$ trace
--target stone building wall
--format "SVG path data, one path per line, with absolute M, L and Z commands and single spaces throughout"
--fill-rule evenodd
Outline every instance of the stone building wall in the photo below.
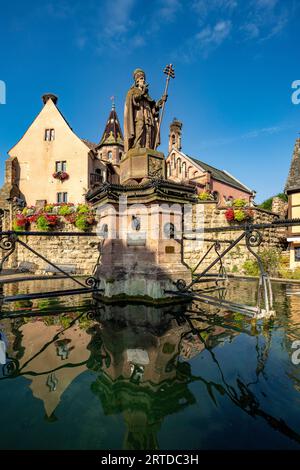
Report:
M 194 269 L 198 262 L 212 244 L 212 242 L 206 241 L 206 239 L 220 240 L 221 245 L 220 253 L 229 245 L 225 240 L 232 241 L 242 234 L 242 231 L 228 231 L 213 233 L 205 233 L 205 228 L 226 227 L 230 227 L 230 225 L 239 225 L 238 222 L 228 223 L 225 217 L 226 208 L 218 208 L 216 202 L 202 202 L 204 211 L 204 223 L 203 225 L 201 220 L 197 222 L 194 206 L 193 223 L 193 230 L 204 226 L 203 242 L 192 240 L 184 240 L 184 260 L 190 268 Z M 223 264 L 228 272 L 243 273 L 243 266 L 246 260 L 254 260 L 253 255 L 249 252 L 243 239 L 224 257 Z M 285 228 L 274 228 L 261 231 L 263 237 L 263 241 L 260 246 L 260 250 L 267 248 L 275 248 L 281 251 L 285 248 Z M 253 223 L 269 223 L 279 219 L 279 215 L 257 208 L 252 208 L 254 213 Z M 216 253 L 213 248 L 196 272 L 202 271 L 206 267 L 217 257 Z M 218 272 L 219 264 L 214 268 L 214 272 Z M 256 247 L 253 251 L 257 251 Z M 241 227 L 244 225 L 240 223 Z

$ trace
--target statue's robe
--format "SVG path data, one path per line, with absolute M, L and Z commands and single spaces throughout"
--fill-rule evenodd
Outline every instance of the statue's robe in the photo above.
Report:
M 156 136 L 158 132 L 159 116 L 159 108 L 156 102 L 150 98 L 148 94 L 141 96 L 141 91 L 137 86 L 132 86 L 128 92 L 126 97 L 124 113 L 124 148 L 125 152 L 134 147 L 136 136 L 137 123 L 142 121 L 144 124 L 146 133 L 146 124 L 151 130 L 151 144 L 147 147 L 154 149 Z M 159 136 L 155 145 L 159 145 Z M 140 100 L 135 98 L 140 97 Z

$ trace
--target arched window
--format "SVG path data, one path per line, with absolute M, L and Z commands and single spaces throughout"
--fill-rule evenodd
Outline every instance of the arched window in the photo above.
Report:
M 171 156 L 171 162 L 174 169 L 176 168 L 175 156 L 174 152 Z
M 167 163 L 167 175 L 168 177 L 171 176 L 171 167 L 170 163 Z
M 182 173 L 184 178 L 186 178 L 187 174 L 186 176 L 186 162 L 183 162 L 182 165 Z
M 172 134 L 172 145 L 175 145 L 176 141 L 176 139 L 175 134 Z
M 111 161 L 112 161 L 112 151 L 109 151 L 108 154 L 108 160 Z
M 178 170 L 178 174 L 181 174 L 182 171 L 181 160 L 179 157 L 177 160 Z

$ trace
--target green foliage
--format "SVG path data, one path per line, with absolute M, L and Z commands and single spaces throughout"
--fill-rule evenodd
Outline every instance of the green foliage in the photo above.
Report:
M 79 229 L 83 231 L 85 231 L 87 230 L 89 226 L 87 220 L 87 218 L 85 214 L 81 214 L 83 215 L 78 216 L 75 222 L 75 226 Z
M 26 229 L 22 226 L 17 225 L 17 223 L 15 219 L 12 224 L 12 227 L 13 231 L 23 231 Z
M 77 206 L 77 212 L 80 214 L 85 214 L 89 212 L 90 211 L 90 207 L 89 209 L 88 205 L 84 204 L 81 204 Z
M 284 201 L 284 202 L 288 202 L 288 196 L 284 193 L 279 193 L 275 196 L 277 197 Z
M 232 205 L 235 208 L 242 208 L 246 206 L 247 205 L 247 201 L 243 199 L 239 198 L 233 200 Z
M 271 276 L 277 276 L 280 268 L 280 253 L 277 249 L 273 248 L 267 248 L 259 251 L 258 254 L 260 256 L 264 270 Z M 255 260 L 248 260 L 244 262 L 243 269 L 246 275 L 258 276 L 260 273 L 258 263 L 255 258 Z
M 258 206 L 262 209 L 271 211 L 272 207 L 273 196 L 272 198 L 271 196 L 271 198 L 269 198 L 261 203 L 261 204 Z
M 287 279 L 300 280 L 300 267 L 295 268 L 293 271 L 284 267 L 280 269 L 279 274 L 281 278 Z
M 22 309 L 31 308 L 33 306 L 33 302 L 30 300 L 18 300 L 20 301 L 15 301 L 14 305 L 16 309 Z
M 285 202 L 289 201 L 288 200 L 288 198 L 286 194 L 282 193 L 278 193 L 278 194 L 267 199 L 261 203 L 258 207 L 259 207 L 262 209 L 271 211 L 272 209 L 272 202 L 274 197 L 278 197 L 279 198 Z
M 46 205 L 45 205 L 44 209 L 46 213 L 52 213 L 54 206 L 54 204 L 48 204 Z
M 209 193 L 205 191 L 202 192 L 198 194 L 198 199 L 202 201 L 204 201 L 211 200 L 212 198 L 210 194 L 211 193 Z
M 203 341 L 206 341 L 209 335 L 209 333 L 205 331 L 201 331 L 200 335 Z
M 243 265 L 243 269 L 246 275 L 253 276 L 258 276 L 259 274 L 259 268 L 256 260 L 246 260 Z
M 234 216 L 235 220 L 239 221 L 240 222 L 245 220 L 246 218 L 245 210 L 244 212 L 242 209 L 237 209 L 239 210 L 234 210 Z
M 244 315 L 240 313 L 235 313 L 234 315 L 234 319 L 237 321 L 241 321 L 244 320 Z
M 280 264 L 280 253 L 277 249 L 273 248 L 267 248 L 260 251 L 259 254 L 261 258 L 263 266 L 266 272 L 272 276 L 274 276 L 278 275 L 278 272 Z
M 235 264 L 232 268 L 231 272 L 233 273 L 237 273 L 238 272 L 238 268 Z
M 46 218 L 46 217 L 42 215 L 38 217 L 37 222 L 37 229 L 41 231 L 48 231 L 49 229 L 49 223 Z
M 63 216 L 68 215 L 74 212 L 74 208 L 71 206 L 63 205 L 59 208 L 58 212 L 58 216 L 59 215 Z

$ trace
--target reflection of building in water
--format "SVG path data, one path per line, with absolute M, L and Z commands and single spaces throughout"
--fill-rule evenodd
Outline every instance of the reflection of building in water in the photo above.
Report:
M 193 324 L 185 317 L 186 304 L 157 308 L 143 305 L 111 306 L 101 306 L 97 313 L 97 320 L 90 320 L 88 331 L 76 324 L 69 323 L 69 327 L 63 328 L 65 316 L 48 317 L 48 321 L 40 319 L 19 325 L 15 330 L 14 357 L 18 359 L 18 372 L 29 379 L 33 396 L 43 401 L 47 417 L 54 419 L 54 411 L 60 402 L 62 394 L 77 376 L 88 369 L 95 372 L 96 378 L 92 385 L 92 391 L 100 398 L 104 412 L 108 415 L 119 413 L 123 415 L 127 428 L 124 443 L 124 448 L 147 449 L 158 448 L 157 434 L 165 417 L 195 403 L 195 398 L 188 386 L 193 380 L 190 364 L 186 360 L 202 352 L 206 344 L 215 345 L 219 337 L 224 335 L 230 337 L 231 333 L 218 325 L 209 325 L 204 319 L 193 320 Z M 203 330 L 200 337 L 197 333 L 197 329 Z
M 22 337 L 22 346 L 25 352 L 19 362 L 20 367 L 24 376 L 31 381 L 30 387 L 32 391 L 33 396 L 43 401 L 46 414 L 49 417 L 53 414 L 61 399 L 61 396 L 75 378 L 87 369 L 86 363 L 90 354 L 87 349 L 87 345 L 90 341 L 91 337 L 87 332 L 75 325 L 63 332 L 60 325 L 48 325 L 41 321 L 34 321 L 36 322 L 25 323 L 20 329 Z

